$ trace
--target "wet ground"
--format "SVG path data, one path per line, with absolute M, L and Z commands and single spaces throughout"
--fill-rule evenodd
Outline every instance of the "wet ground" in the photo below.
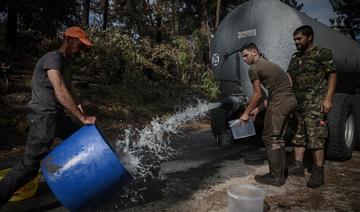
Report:
M 227 206 L 228 202 L 227 195 L 227 188 L 232 184 L 254 184 L 264 189 L 266 193 L 265 201 L 271 206 L 270 211 L 360 211 L 359 197 L 360 189 L 359 176 L 360 155 L 357 151 L 352 160 L 342 163 L 328 161 L 326 165 L 326 184 L 320 188 L 316 189 L 306 188 L 306 184 L 309 174 L 307 173 L 305 178 L 289 176 L 285 185 L 279 188 L 257 184 L 254 180 L 254 175 L 264 173 L 268 170 L 266 165 L 254 166 L 245 165 L 242 159 L 229 160 L 225 160 L 211 167 L 216 170 L 214 174 L 203 179 L 198 188 L 184 199 L 176 200 L 171 198 L 146 204 L 142 206 L 130 208 L 124 211 L 191 211 L 227 211 Z M 174 191 L 182 191 L 182 184 L 171 184 Z
M 254 184 L 264 189 L 266 193 L 266 200 L 271 206 L 270 211 L 360 211 L 360 152 L 355 152 L 351 160 L 344 162 L 326 161 L 326 184 L 318 189 L 311 189 L 306 187 L 306 181 L 309 176 L 307 172 L 305 178 L 289 176 L 285 185 L 279 188 L 257 184 L 254 180 L 254 175 L 268 172 L 267 165 L 248 165 L 244 163 L 244 154 L 248 153 L 261 148 L 261 143 L 254 138 L 237 142 L 230 149 L 223 149 L 217 146 L 216 142 L 209 129 L 205 127 L 204 129 L 187 132 L 180 137 L 173 138 L 171 146 L 180 152 L 170 161 L 162 162 L 154 172 L 158 179 L 137 179 L 131 184 L 123 188 L 96 206 L 89 207 L 85 211 L 199 211 L 227 211 L 227 187 L 234 183 L 247 183 Z M 44 182 L 41 182 L 37 196 L 30 199 L 14 203 L 8 203 L 1 211 L 68 211 L 56 199 Z

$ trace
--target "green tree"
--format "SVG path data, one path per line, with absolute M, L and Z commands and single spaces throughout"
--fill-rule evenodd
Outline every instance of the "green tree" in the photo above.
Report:
M 89 27 L 89 20 L 90 4 L 90 0 L 82 0 L 82 8 L 83 6 L 82 13 L 82 25 L 87 28 Z
M 357 36 L 359 36 L 360 34 L 360 1 L 358 0 L 329 0 L 329 1 L 333 8 L 335 12 L 339 15 L 336 21 L 338 23 L 343 23 L 345 27 L 349 29 L 349 33 L 352 38 L 356 40 Z M 334 20 L 331 21 L 334 23 Z
M 300 4 L 296 1 L 298 0 L 281 0 L 281 2 L 282 2 L 289 5 L 290 6 L 300 11 L 302 9 L 303 5 L 302 3 Z
M 6 21 L 6 41 L 15 49 L 17 41 L 21 32 L 21 37 L 25 37 L 32 40 L 35 43 L 45 39 L 43 37 L 51 38 L 55 38 L 60 29 L 61 30 L 67 26 L 76 24 L 80 24 L 81 17 L 79 12 L 80 8 L 78 1 L 72 1 L 54 0 L 50 1 L 44 0 L 20 0 L 16 1 L 9 1 L 4 8 L 4 13 L 7 14 Z

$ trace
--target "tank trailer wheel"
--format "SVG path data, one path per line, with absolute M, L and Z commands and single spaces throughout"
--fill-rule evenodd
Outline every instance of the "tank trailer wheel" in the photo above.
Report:
M 360 106 L 359 108 L 360 102 L 360 95 L 356 95 L 355 97 L 354 95 L 354 106 L 355 112 L 354 110 L 355 118 L 355 122 L 356 120 L 355 127 L 356 141 L 355 145 L 355 149 L 360 150 Z
M 335 94 L 333 101 L 333 107 L 328 116 L 329 137 L 326 152 L 328 158 L 342 161 L 350 159 L 352 156 L 356 141 L 356 134 L 358 134 L 359 124 L 356 120 L 356 114 L 355 99 L 353 96 L 345 94 Z
M 227 113 L 228 113 L 225 109 L 221 108 L 217 108 L 211 111 L 211 127 L 213 134 L 216 139 L 219 146 L 225 148 L 229 147 L 232 145 L 233 141 L 233 137 L 230 129 L 229 126 L 227 118 Z

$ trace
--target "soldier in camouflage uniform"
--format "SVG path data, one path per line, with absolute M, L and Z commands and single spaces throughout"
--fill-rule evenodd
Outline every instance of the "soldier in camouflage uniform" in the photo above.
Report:
M 294 116 L 296 121 L 295 132 L 292 142 L 295 144 L 295 163 L 289 166 L 288 171 L 288 175 L 304 176 L 304 170 L 303 159 L 306 148 L 312 150 L 314 163 L 311 176 L 307 183 L 308 187 L 316 188 L 324 184 L 324 170 L 323 166 L 324 160 L 324 145 L 328 136 L 328 129 L 326 123 L 326 114 L 332 109 L 332 100 L 336 84 L 336 79 L 335 66 L 331 51 L 328 49 L 314 46 L 313 41 L 314 36 L 312 28 L 307 25 L 300 27 L 294 31 L 293 36 L 296 47 L 299 51 L 293 54 L 288 69 L 288 73 L 292 79 L 294 92 L 298 100 L 298 104 L 294 112 Z

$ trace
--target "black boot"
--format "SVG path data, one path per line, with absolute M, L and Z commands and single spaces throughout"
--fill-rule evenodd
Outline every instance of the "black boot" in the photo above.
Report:
M 318 166 L 314 165 L 312 169 L 312 172 L 310 177 L 307 183 L 307 186 L 311 188 L 317 188 L 324 184 L 324 167 L 322 166 Z
M 263 184 L 267 184 L 275 186 L 280 186 L 284 184 L 285 182 L 285 177 L 284 175 L 285 171 L 285 167 L 286 153 L 285 148 L 284 146 L 280 146 L 280 148 L 275 150 L 272 149 L 271 145 L 268 145 L 266 148 L 267 155 L 270 173 L 263 175 L 256 175 L 255 177 L 255 181 Z
M 304 166 L 303 161 L 294 160 L 296 161 L 293 164 L 289 165 L 288 170 L 288 176 L 292 175 L 296 176 L 303 177 L 305 176 L 304 171 Z

